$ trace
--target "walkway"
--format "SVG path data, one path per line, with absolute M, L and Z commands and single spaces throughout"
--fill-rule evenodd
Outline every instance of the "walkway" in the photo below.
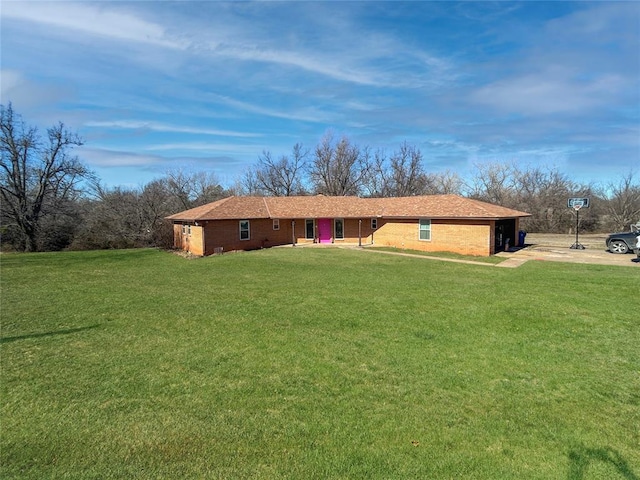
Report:
M 499 264 L 469 260 L 455 259 L 441 257 L 407 253 L 401 252 L 393 252 L 387 251 L 368 248 L 363 248 L 360 250 L 364 251 L 385 254 L 401 256 L 431 260 L 443 261 L 457 263 L 469 264 L 483 266 L 487 266 L 491 267 L 500 266 L 508 261 L 508 260 Z M 518 266 L 517 264 L 512 266 Z
M 362 251 L 391 255 L 395 255 L 416 258 L 474 265 L 487 267 L 516 268 L 529 261 L 550 261 L 576 263 L 608 265 L 627 266 L 638 268 L 640 264 L 635 262 L 635 255 L 629 254 L 625 255 L 613 254 L 598 245 L 589 245 L 585 250 L 576 250 L 563 246 L 558 246 L 531 244 L 525 247 L 506 252 L 500 252 L 495 255 L 506 259 L 499 264 L 470 260 L 448 258 L 401 252 L 394 252 L 375 249 L 366 246 L 360 247 L 356 244 L 325 245 L 311 244 L 299 245 L 304 248 L 313 247 L 325 247 L 356 249 Z

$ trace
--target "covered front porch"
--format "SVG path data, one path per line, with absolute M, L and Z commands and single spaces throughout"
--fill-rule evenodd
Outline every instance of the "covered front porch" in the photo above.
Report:
M 293 244 L 316 244 L 320 245 L 343 244 L 347 244 L 364 245 L 373 243 L 373 237 L 374 233 L 377 228 L 377 218 L 308 218 L 306 219 L 297 219 L 291 220 L 292 240 Z

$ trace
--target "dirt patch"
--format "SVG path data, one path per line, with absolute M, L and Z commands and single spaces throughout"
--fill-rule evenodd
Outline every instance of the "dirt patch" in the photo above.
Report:
M 512 252 L 502 252 L 497 255 L 517 259 L 537 260 L 614 265 L 640 267 L 640 263 L 635 262 L 636 254 L 613 254 L 608 251 L 605 244 L 606 234 L 579 234 L 578 243 L 586 248 L 582 249 L 569 248 L 576 243 L 576 235 L 528 233 L 525 239 L 525 248 Z
M 186 251 L 175 249 L 171 249 L 173 250 L 168 250 L 169 252 L 181 257 L 184 258 L 192 260 L 203 258 L 200 256 L 198 256 Z

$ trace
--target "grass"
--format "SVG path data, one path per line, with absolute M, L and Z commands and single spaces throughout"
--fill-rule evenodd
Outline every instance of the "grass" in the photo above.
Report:
M 637 479 L 640 474 L 640 329 L 638 321 L 639 272 L 630 268 L 531 261 L 514 270 L 335 249 L 290 249 L 275 249 L 190 260 L 153 250 L 1 255 L 1 401 L 0 476 L 4 479 L 95 479 L 200 478 L 225 479 L 419 479 L 436 478 L 563 479 Z

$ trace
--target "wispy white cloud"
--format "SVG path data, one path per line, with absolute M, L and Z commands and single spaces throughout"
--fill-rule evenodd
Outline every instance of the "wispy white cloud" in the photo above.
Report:
M 336 12 L 334 5 L 320 2 L 312 4 L 291 4 L 285 10 L 279 9 L 277 14 L 271 11 L 275 8 L 272 4 L 250 4 L 248 9 L 253 10 L 253 15 L 231 15 L 227 12 L 206 17 L 206 21 L 189 22 L 190 51 L 205 59 L 221 59 L 241 62 L 265 64 L 279 69 L 298 70 L 313 76 L 320 75 L 335 81 L 370 87 L 416 87 L 434 83 L 441 84 L 439 77 L 450 81 L 452 73 L 452 61 L 444 55 L 438 55 L 421 45 L 407 44 L 397 36 L 371 28 L 358 19 L 358 6 L 351 5 Z M 308 33 L 322 31 L 321 35 Z
M 190 134 L 197 134 L 231 137 L 258 137 L 263 135 L 258 133 L 241 132 L 217 129 L 166 124 L 154 121 L 136 120 L 117 120 L 115 121 L 90 121 L 85 123 L 85 127 L 117 129 L 146 130 L 161 132 L 183 133 Z
M 384 76 L 363 66 L 356 68 L 342 63 L 338 57 L 327 58 L 319 52 L 299 52 L 287 50 L 262 49 L 254 47 L 243 47 L 239 45 L 222 45 L 211 50 L 213 54 L 240 60 L 269 63 L 298 68 L 309 72 L 323 75 L 333 79 L 362 85 L 379 86 L 387 84 Z
M 153 171 L 188 157 L 220 170 L 251 164 L 263 149 L 285 154 L 295 142 L 312 145 L 330 128 L 361 143 L 390 150 L 406 139 L 425 149 L 425 161 L 438 166 L 459 166 L 483 158 L 540 158 L 581 153 L 586 158 L 608 162 L 612 154 L 639 160 L 638 124 L 640 120 L 640 5 L 636 2 L 479 2 L 460 2 L 454 6 L 441 2 L 344 2 L 337 8 L 334 2 L 71 2 L 53 0 L 45 2 L 2 2 L 3 66 L 1 88 L 2 103 L 12 100 L 30 122 L 34 118 L 44 128 L 54 119 L 80 126 L 89 146 L 88 158 L 101 168 Z
M 127 151 L 104 148 L 83 146 L 76 149 L 75 153 L 91 167 L 140 167 L 153 165 L 162 159 L 158 156 Z
M 164 175 L 167 171 L 177 168 L 182 168 L 196 172 L 203 171 L 210 171 L 216 174 L 227 184 L 231 184 L 242 165 L 237 156 L 223 153 L 193 156 L 184 154 L 169 156 L 142 153 L 138 152 L 98 147 L 83 147 L 76 150 L 80 157 L 92 170 L 98 172 L 101 183 L 107 186 L 122 186 L 130 188 L 140 188 L 152 178 Z
M 65 100 L 73 100 L 73 95 L 72 88 L 61 83 L 54 82 L 50 82 L 44 85 L 35 82 L 26 77 L 23 72 L 11 69 L 2 69 L 0 72 L 0 102 L 4 104 L 12 102 L 17 109 L 29 109 L 44 104 L 48 104 L 54 101 Z
M 321 75 L 336 81 L 371 87 L 393 86 L 416 87 L 417 83 L 439 85 L 451 77 L 449 61 L 418 48 L 405 46 L 396 38 L 376 32 L 368 34 L 354 25 L 352 31 L 333 30 L 318 43 L 283 42 L 268 29 L 255 28 L 255 24 L 237 19 L 229 24 L 227 16 L 206 16 L 206 21 L 193 21 L 176 14 L 174 25 L 164 24 L 168 19 L 160 17 L 153 21 L 146 19 L 150 12 L 139 6 L 133 11 L 116 2 L 92 3 L 60 2 L 4 2 L 1 14 L 4 18 L 34 23 L 43 27 L 59 29 L 59 33 L 79 42 L 78 35 L 172 49 L 205 61 L 229 60 L 258 63 L 296 69 L 315 75 Z M 160 67 L 167 59 L 150 53 L 144 61 L 152 61 L 155 57 Z M 397 63 L 401 57 L 404 67 L 388 69 L 388 60 L 393 59 Z M 251 21 L 269 24 L 268 19 L 258 19 L 254 17 Z M 204 12 L 209 11 L 205 3 Z
M 546 25 L 545 38 L 549 38 L 553 41 L 563 41 L 555 45 L 561 46 L 567 43 L 574 45 L 586 42 L 590 44 L 602 44 L 603 39 L 606 43 L 614 41 L 616 48 L 637 48 L 637 36 L 640 32 L 640 26 L 638 22 L 638 14 L 639 8 L 637 2 L 617 1 L 613 2 L 593 2 L 585 8 L 579 8 L 564 15 L 549 20 Z
M 20 72 L 13 70 L 1 69 L 0 73 L 2 80 L 0 83 L 0 96 L 3 98 L 7 98 L 10 94 L 14 90 L 19 88 L 24 83 L 24 79 Z
M 502 79 L 477 89 L 470 97 L 473 101 L 505 113 L 524 115 L 545 115 L 565 113 L 579 114 L 587 112 L 604 105 L 610 104 L 612 93 L 624 88 L 626 83 L 621 77 L 614 75 L 607 75 L 588 81 L 577 79 L 568 78 L 564 71 L 559 73 L 554 68 L 547 71 Z
M 215 155 L 226 154 L 247 155 L 251 158 L 257 157 L 261 150 L 260 146 L 252 145 L 246 145 L 234 143 L 195 142 L 176 142 L 174 143 L 152 144 L 146 147 L 146 151 L 168 151 L 179 152 L 181 151 L 198 152 L 200 156 L 217 154 Z
M 210 95 L 209 98 L 222 105 L 230 107 L 237 111 L 270 117 L 291 120 L 306 122 L 321 122 L 328 121 L 329 119 L 326 113 L 311 105 L 301 108 L 287 106 L 279 107 L 280 106 L 269 107 L 232 98 L 228 96 L 214 95 Z
M 549 125 L 563 118 L 572 119 L 571 129 L 582 128 L 594 121 L 613 115 L 620 116 L 626 109 L 628 117 L 638 116 L 637 106 L 640 99 L 639 57 L 637 53 L 640 36 L 639 7 L 632 2 L 603 2 L 590 4 L 576 4 L 576 9 L 548 20 L 537 29 L 528 31 L 522 37 L 517 56 L 510 56 L 508 64 L 500 64 L 501 56 L 493 57 L 485 71 L 487 77 L 483 83 L 476 83 L 465 97 L 471 104 L 487 107 L 490 118 L 496 115 L 514 115 L 528 117 L 547 117 Z
M 119 8 L 114 8 L 114 3 L 105 3 L 91 4 L 71 2 L 32 2 L 8 1 L 3 3 L 0 15 L 4 18 L 29 22 L 45 26 L 68 30 L 94 36 L 100 36 L 122 41 L 145 43 L 170 48 L 183 49 L 188 45 L 183 41 L 177 38 L 170 38 L 162 26 L 142 19 Z

